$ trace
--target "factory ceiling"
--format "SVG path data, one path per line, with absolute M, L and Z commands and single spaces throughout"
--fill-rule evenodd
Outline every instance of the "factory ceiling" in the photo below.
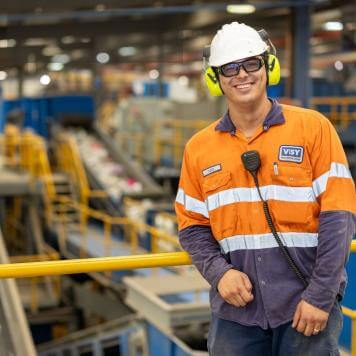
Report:
M 127 64 L 149 66 L 156 62 L 173 63 L 189 63 L 200 60 L 203 46 L 209 43 L 215 31 L 224 23 L 234 21 L 245 22 L 258 28 L 264 28 L 268 30 L 278 48 L 284 49 L 290 33 L 292 14 L 296 5 L 312 4 L 313 8 L 312 28 L 313 36 L 311 40 L 312 52 L 319 56 L 342 51 L 353 53 L 355 49 L 355 25 L 356 9 L 353 1 L 344 0 L 286 1 L 261 1 L 248 2 L 256 7 L 256 11 L 246 15 L 226 13 L 226 2 L 209 0 L 201 1 L 175 0 L 162 1 L 132 0 L 121 1 L 107 0 L 98 1 L 90 0 L 33 0 L 29 1 L 13 0 L 0 3 L 0 69 L 22 68 L 26 70 L 39 71 L 59 59 L 67 68 L 94 68 L 97 64 L 97 53 L 107 53 L 105 60 L 109 64 Z M 326 22 L 342 22 L 344 28 L 337 31 L 328 31 L 323 28 Z

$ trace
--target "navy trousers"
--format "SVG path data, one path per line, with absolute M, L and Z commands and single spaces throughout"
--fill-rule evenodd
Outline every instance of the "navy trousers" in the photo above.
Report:
M 326 328 L 318 334 L 307 337 L 300 333 L 291 327 L 291 322 L 279 326 L 275 328 L 270 328 L 266 330 L 256 326 L 246 326 L 212 316 L 209 332 L 208 341 L 208 345 L 209 355 L 214 356 L 339 356 L 338 345 L 338 340 L 342 327 L 343 318 L 339 302 L 336 301 L 330 313 Z

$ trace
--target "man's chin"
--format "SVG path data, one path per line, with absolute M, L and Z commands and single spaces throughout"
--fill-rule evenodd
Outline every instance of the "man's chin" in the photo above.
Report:
M 256 103 L 257 97 L 251 93 L 247 93 L 249 94 L 234 96 L 230 99 L 233 103 L 247 105 Z

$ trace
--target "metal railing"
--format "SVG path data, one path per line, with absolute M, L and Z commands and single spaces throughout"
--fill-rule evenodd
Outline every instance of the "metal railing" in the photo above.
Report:
M 30 295 L 29 300 L 29 308 L 32 313 L 36 313 L 41 306 L 41 302 L 40 297 L 41 290 L 46 292 L 46 301 L 49 297 L 55 304 L 58 304 L 61 298 L 61 278 L 60 274 L 55 276 L 42 276 L 32 277 L 30 280 L 26 279 L 21 279 L 17 282 L 21 283 L 18 286 L 26 289 Z M 59 253 L 48 245 L 45 245 L 45 251 L 41 254 L 33 255 L 11 256 L 10 259 L 11 264 L 22 263 L 27 263 L 45 261 L 57 261 L 61 259 Z
M 343 314 L 351 319 L 351 356 L 356 356 L 356 310 L 352 310 L 348 308 L 343 306 L 342 308 Z
M 116 257 L 107 257 L 65 260 L 18 263 L 4 264 L 0 265 L 0 278 L 18 278 L 60 275 L 68 274 L 85 273 L 96 271 L 102 272 L 103 271 L 122 270 L 144 268 L 175 266 L 188 265 L 193 264 L 187 252 L 173 252 L 171 253 L 157 253 Z M 356 254 L 356 240 L 354 240 L 351 245 L 350 251 Z
M 80 273 L 99 272 L 118 270 L 123 270 L 143 268 L 162 267 L 189 265 L 192 263 L 189 255 L 185 252 L 177 252 L 173 253 L 149 254 L 132 256 L 95 258 L 54 261 L 7 264 L 0 265 L 0 278 L 17 278 L 49 276 Z M 344 314 L 352 319 L 352 343 L 351 356 L 356 356 L 356 311 L 343 307 Z M 351 252 L 356 252 L 356 241 L 352 241 Z
M 174 167 L 179 168 L 183 155 L 184 147 L 186 143 L 192 135 L 212 123 L 212 120 L 206 120 L 198 119 L 190 120 L 170 119 L 168 120 L 161 120 L 156 123 L 154 130 L 154 141 L 155 163 L 159 164 L 162 157 L 167 151 L 170 155 L 173 161 Z
M 333 124 L 342 128 L 347 128 L 351 122 L 356 120 L 356 113 L 355 109 L 356 103 L 356 97 L 315 97 L 311 99 L 311 107 L 323 113 L 327 117 L 328 117 Z

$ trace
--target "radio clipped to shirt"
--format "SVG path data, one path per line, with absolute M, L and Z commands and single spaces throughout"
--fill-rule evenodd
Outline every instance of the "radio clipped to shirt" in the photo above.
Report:
M 306 279 L 303 275 L 300 269 L 295 262 L 287 249 L 283 244 L 274 225 L 269 209 L 267 200 L 264 200 L 261 194 L 258 180 L 257 173 L 260 167 L 261 163 L 260 157 L 258 151 L 250 151 L 244 152 L 241 156 L 242 161 L 245 169 L 251 174 L 253 178 L 260 198 L 263 204 L 263 208 L 267 223 L 272 233 L 288 264 L 305 287 L 307 287 L 308 283 Z M 279 174 L 278 170 L 278 166 L 276 162 L 274 162 L 273 167 L 275 176 Z

